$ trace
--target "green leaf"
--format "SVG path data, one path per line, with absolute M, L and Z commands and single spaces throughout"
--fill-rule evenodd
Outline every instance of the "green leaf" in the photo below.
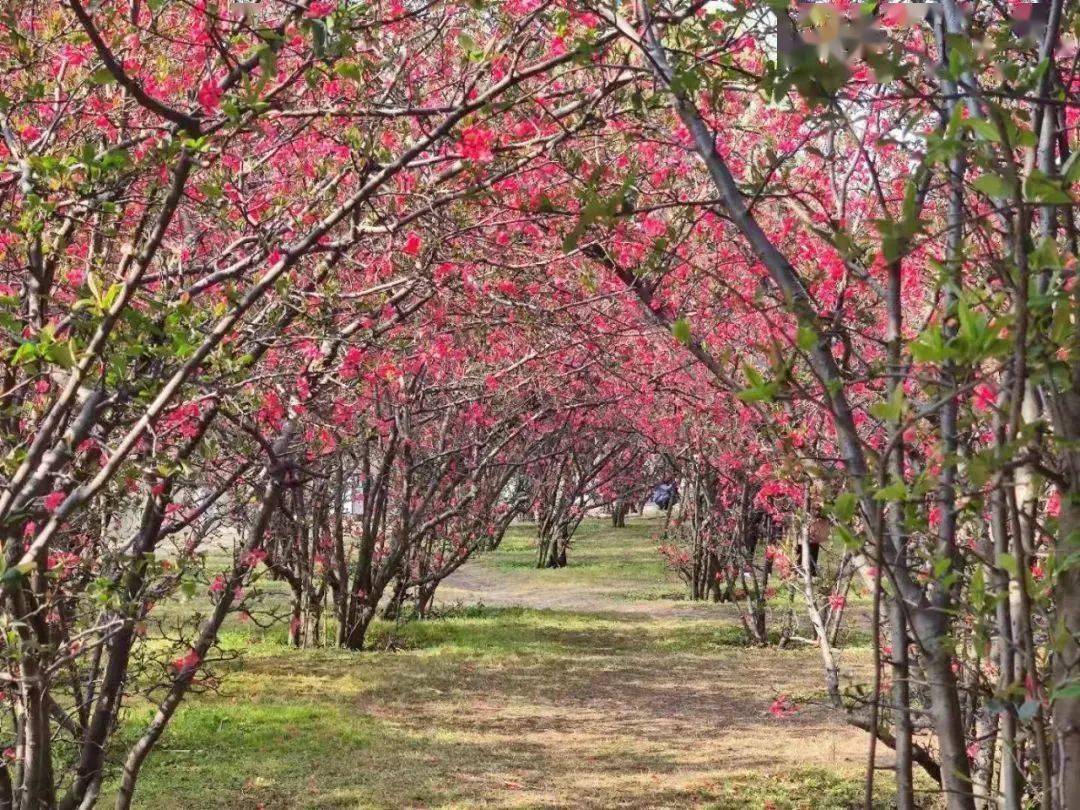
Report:
M 36 568 L 36 563 L 31 561 L 20 564 L 12 568 L 6 569 L 0 577 L 0 584 L 13 584 L 19 582 L 29 573 Z
M 980 612 L 986 607 L 986 587 L 984 567 L 980 565 L 976 566 L 972 576 L 969 588 L 970 599 L 974 608 Z
M 115 283 L 111 285 L 102 298 L 101 304 L 103 309 L 109 309 L 115 301 L 123 289 L 123 285 L 119 283 Z
M 771 401 L 774 399 L 777 387 L 774 383 L 766 383 L 761 374 L 749 364 L 744 364 L 744 372 L 751 385 L 737 394 L 740 400 L 747 402 Z
M 857 506 L 857 498 L 855 494 L 850 492 L 843 492 L 834 502 L 831 508 L 832 512 L 839 522 L 844 523 L 850 522 L 854 517 Z
M 833 527 L 833 537 L 839 539 L 846 549 L 854 551 L 862 545 L 859 539 L 847 526 L 838 525 Z
M 109 69 L 103 67 L 91 73 L 88 80 L 95 85 L 103 85 L 115 83 L 116 79 Z
M 989 174 L 984 174 L 973 181 L 973 187 L 978 191 L 992 198 L 1005 198 L 1010 196 L 1010 190 L 1009 185 L 1005 179 L 997 175 Z
M 897 481 L 877 490 L 874 495 L 874 500 L 885 501 L 902 501 L 906 499 L 907 491 L 905 484 L 901 481 Z
M 914 359 L 919 362 L 938 363 L 946 359 L 948 354 L 940 329 L 932 325 L 908 345 Z
M 903 387 L 899 385 L 895 387 L 887 401 L 879 402 L 872 404 L 869 409 L 871 414 L 882 421 L 891 422 L 899 422 L 903 414 L 905 399 Z
M 1023 189 L 1025 201 L 1043 203 L 1053 205 L 1067 205 L 1073 202 L 1071 195 L 1057 183 L 1049 178 L 1042 172 L 1034 168 L 1025 181 Z
M 691 333 L 690 326 L 686 319 L 680 318 L 672 323 L 671 328 L 672 332 L 675 337 L 681 344 L 686 345 L 691 341 Z
M 65 369 L 71 369 L 75 364 L 75 358 L 74 347 L 71 341 L 64 343 L 51 343 L 44 351 L 45 357 L 48 361 Z
M 796 342 L 799 348 L 804 351 L 808 351 L 818 344 L 818 337 L 816 332 L 811 328 L 799 325 L 796 336 Z
M 38 344 L 28 341 L 21 344 L 15 352 L 11 361 L 13 365 L 17 365 L 35 360 L 39 355 Z
M 952 568 L 952 561 L 947 557 L 939 557 L 934 560 L 933 565 L 933 574 L 934 578 L 939 580 Z
M 569 253 L 576 249 L 580 239 L 584 234 L 586 227 L 584 219 L 576 225 L 574 229 L 565 236 L 560 247 L 564 253 Z
M 672 93 L 677 96 L 687 95 L 691 95 L 701 88 L 701 77 L 697 70 L 691 68 L 687 70 L 676 73 L 672 78 L 670 85 Z
M 1054 687 L 1050 696 L 1052 701 L 1060 699 L 1067 699 L 1080 697 L 1080 680 L 1074 679 Z
M 1056 270 L 1060 270 L 1063 266 L 1055 239 L 1045 238 L 1040 240 L 1035 250 L 1031 253 L 1029 261 L 1032 267 L 1036 270 L 1049 269 Z
M 965 125 L 972 129 L 981 139 L 997 143 L 1001 141 L 1000 133 L 995 125 L 984 119 L 973 118 L 965 120 Z
M 764 379 L 762 376 L 752 365 L 744 364 L 744 372 L 751 385 L 761 387 L 764 383 Z
M 359 66 L 353 63 L 347 62 L 338 62 L 334 69 L 337 74 L 358 83 L 362 81 L 363 75 Z
M 1080 149 L 1076 149 L 1068 158 L 1061 168 L 1061 175 L 1067 183 L 1074 183 L 1080 180 Z

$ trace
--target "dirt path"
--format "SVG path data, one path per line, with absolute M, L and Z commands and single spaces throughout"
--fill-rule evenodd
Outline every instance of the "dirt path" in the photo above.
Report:
M 577 581 L 557 571 L 541 572 L 548 579 L 527 578 L 488 567 L 482 564 L 472 564 L 459 569 L 439 588 L 438 597 L 442 605 L 481 603 L 493 607 L 524 607 L 545 610 L 560 610 L 593 613 L 602 615 L 623 614 L 656 619 L 675 617 L 696 618 L 732 618 L 733 614 L 728 606 L 688 602 L 670 599 L 634 599 L 626 597 L 625 590 L 616 583 L 607 585 Z
M 576 535 L 569 568 L 538 572 L 531 528 L 517 526 L 498 551 L 473 561 L 438 591 L 444 609 L 429 621 L 376 622 L 370 650 L 362 654 L 332 649 L 295 650 L 239 632 L 234 641 L 247 651 L 231 665 L 220 689 L 193 696 L 182 708 L 143 776 L 140 807 L 153 810 L 193 807 L 232 810 L 360 810 L 526 808 L 538 810 L 698 808 L 717 810 L 834 810 L 861 805 L 866 735 L 843 725 L 823 703 L 821 666 L 814 648 L 748 648 L 731 605 L 689 604 L 657 553 L 656 523 L 639 522 L 623 530 L 592 520 Z M 865 673 L 869 647 L 845 651 L 841 669 Z M 783 694 L 798 708 L 789 715 L 775 717 L 769 707 Z
M 639 573 L 655 563 L 656 548 L 647 534 L 615 546 L 606 531 L 577 548 L 577 570 L 536 571 L 526 549 L 518 548 L 511 567 L 497 565 L 498 558 L 481 559 L 459 570 L 439 591 L 442 604 L 533 608 L 558 614 L 603 624 L 559 636 L 564 646 L 557 658 L 500 668 L 497 675 L 483 665 L 459 677 L 500 686 L 468 699 L 467 729 L 479 739 L 499 738 L 498 755 L 507 765 L 492 787 L 489 777 L 475 777 L 498 794 L 493 806 L 592 807 L 846 807 L 849 795 L 857 799 L 866 750 L 866 736 L 840 723 L 823 704 L 820 664 L 813 649 L 766 650 L 716 645 L 710 632 L 738 639 L 738 619 L 733 607 L 677 599 L 682 584 Z M 790 793 L 769 791 L 791 779 L 832 786 L 788 804 Z M 429 704 L 408 706 L 417 724 L 441 725 L 449 720 Z M 790 717 L 775 718 L 768 709 L 779 694 L 791 695 L 799 707 Z M 664 652 L 664 642 L 687 632 L 700 633 L 700 647 L 692 641 Z M 523 656 L 532 640 L 529 627 L 521 630 Z M 861 667 L 857 654 L 846 661 L 849 666 Z

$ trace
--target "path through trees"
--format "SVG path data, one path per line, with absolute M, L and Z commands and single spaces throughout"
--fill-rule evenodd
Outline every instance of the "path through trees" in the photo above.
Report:
M 806 699 L 820 693 L 820 677 L 814 649 L 760 650 L 745 647 L 731 606 L 677 601 L 682 585 L 665 574 L 655 550 L 655 522 L 631 517 L 627 529 L 613 530 L 605 520 L 589 519 L 581 527 L 570 566 L 555 572 L 534 569 L 532 527 L 515 527 L 498 552 L 468 563 L 438 591 L 444 618 L 398 626 L 376 622 L 371 652 L 360 657 L 332 650 L 298 650 L 267 643 L 255 645 L 225 681 L 222 695 L 203 695 L 182 709 L 160 753 L 147 767 L 142 795 L 148 809 L 205 801 L 213 779 L 224 779 L 218 799 L 236 806 L 459 806 L 688 807 L 710 802 L 751 807 L 797 799 L 800 807 L 840 807 L 860 796 L 866 737 Z M 194 753 L 221 733 L 239 746 L 230 774 L 211 775 L 214 764 Z M 769 709 L 780 694 L 798 703 L 793 714 L 776 718 Z M 849 649 L 844 665 L 866 666 L 869 646 Z M 308 757 L 319 765 L 296 779 Z

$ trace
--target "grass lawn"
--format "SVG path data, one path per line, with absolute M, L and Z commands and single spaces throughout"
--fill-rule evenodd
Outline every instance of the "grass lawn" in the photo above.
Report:
M 243 655 L 223 668 L 220 688 L 186 701 L 143 771 L 135 804 L 143 808 L 359 808 L 584 807 L 840 808 L 860 805 L 866 736 L 837 724 L 821 706 L 821 669 L 813 649 L 761 650 L 744 647 L 730 607 L 687 603 L 658 558 L 648 520 L 617 531 L 600 521 L 589 521 L 576 539 L 567 570 L 536 571 L 528 526 L 514 530 L 500 550 L 471 564 L 446 585 L 441 618 L 405 624 L 379 624 L 372 629 L 377 652 L 297 651 L 283 646 L 283 632 L 259 637 L 236 625 L 224 642 Z M 794 697 L 800 709 L 789 718 L 775 719 L 767 708 L 780 693 Z M 866 649 L 848 651 L 849 666 L 864 666 Z M 133 733 L 147 717 L 134 710 L 124 733 Z

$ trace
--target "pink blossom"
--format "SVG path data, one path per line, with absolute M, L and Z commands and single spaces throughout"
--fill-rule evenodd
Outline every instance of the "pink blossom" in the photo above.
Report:
M 43 499 L 43 504 L 46 510 L 52 513 L 56 512 L 65 500 L 67 495 L 64 491 L 57 490 L 52 492 Z
M 310 18 L 323 18 L 328 16 L 335 11 L 336 3 L 325 0 L 312 0 L 307 9 L 307 16 Z
M 769 711 L 775 718 L 782 719 L 787 717 L 796 712 L 797 708 L 787 695 L 779 695 L 769 707 Z
M 217 81 L 211 77 L 205 80 L 200 87 L 197 94 L 197 99 L 205 112 L 213 112 L 218 108 L 223 92 Z
M 195 669 L 201 662 L 201 656 L 192 647 L 187 652 L 172 661 L 171 665 L 178 675 L 184 675 L 189 673 Z
M 928 516 L 928 521 L 930 526 L 935 528 L 939 526 L 941 522 L 942 510 L 940 505 L 935 505 L 930 510 Z
M 463 128 L 460 141 L 461 153 L 464 158 L 478 162 L 487 162 L 493 159 L 493 147 L 496 137 L 491 130 L 481 126 L 471 126 Z
M 987 411 L 993 408 L 995 405 L 997 393 L 994 387 L 989 384 L 981 384 L 974 389 L 973 396 L 973 404 L 976 409 L 982 411 Z
M 422 246 L 422 238 L 414 231 L 410 231 L 406 238 L 405 244 L 402 251 L 407 255 L 412 256 L 416 256 L 420 253 Z

